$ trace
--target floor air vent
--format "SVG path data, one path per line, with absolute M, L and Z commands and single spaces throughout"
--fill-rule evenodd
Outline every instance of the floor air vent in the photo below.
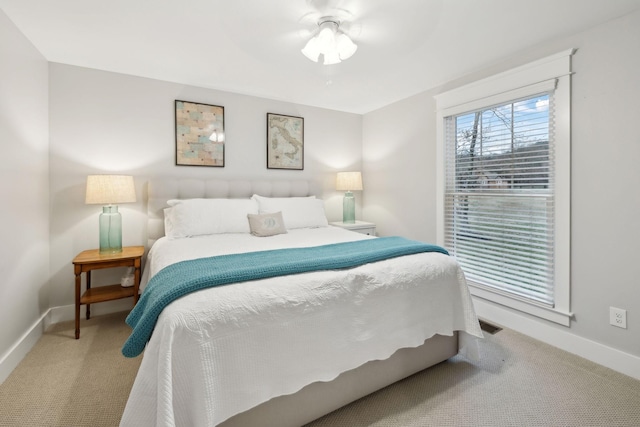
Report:
M 492 335 L 503 329 L 499 327 L 484 321 L 480 320 L 479 322 L 482 330 Z

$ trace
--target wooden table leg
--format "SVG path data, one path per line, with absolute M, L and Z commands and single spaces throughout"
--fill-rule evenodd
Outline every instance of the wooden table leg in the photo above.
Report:
M 86 286 L 87 292 L 90 288 L 91 290 L 91 272 L 90 270 L 86 272 Z M 86 306 L 86 319 L 89 320 L 90 318 L 90 304 L 87 303 Z
M 134 307 L 137 302 L 138 302 L 139 296 L 139 288 L 141 276 L 141 262 L 140 258 L 139 258 L 135 260 L 135 266 L 134 264 L 135 269 L 134 278 Z
M 80 335 L 80 304 L 81 282 L 81 270 L 80 266 L 75 266 L 75 339 L 79 339 Z

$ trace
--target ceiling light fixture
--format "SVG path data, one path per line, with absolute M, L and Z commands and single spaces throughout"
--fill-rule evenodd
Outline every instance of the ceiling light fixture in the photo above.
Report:
M 351 57 L 357 51 L 357 45 L 343 32 L 339 28 L 340 23 L 335 17 L 322 17 L 318 23 L 319 30 L 316 35 L 310 39 L 302 50 L 303 54 L 312 61 L 318 62 L 321 53 L 324 58 L 323 64 L 326 65 L 336 64 Z

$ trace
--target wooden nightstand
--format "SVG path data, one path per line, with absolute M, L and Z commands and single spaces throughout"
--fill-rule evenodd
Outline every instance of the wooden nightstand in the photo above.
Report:
M 373 223 L 361 221 L 355 221 L 355 223 L 331 222 L 330 225 L 339 227 L 343 228 L 360 233 L 375 236 L 376 230 L 376 225 Z
M 75 338 L 79 340 L 80 332 L 80 306 L 86 303 L 86 319 L 90 319 L 90 304 L 130 297 L 134 297 L 134 305 L 137 303 L 141 273 L 141 260 L 145 250 L 143 246 L 123 247 L 122 252 L 113 254 L 100 254 L 99 249 L 87 250 L 82 252 L 73 259 L 75 278 Z M 130 287 L 123 287 L 119 284 L 91 288 L 91 271 L 97 269 L 114 268 L 117 267 L 135 267 L 134 286 Z M 81 273 L 86 273 L 86 291 L 81 295 Z

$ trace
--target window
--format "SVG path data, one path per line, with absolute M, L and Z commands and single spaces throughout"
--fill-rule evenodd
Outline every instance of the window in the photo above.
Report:
M 466 275 L 473 295 L 563 324 L 569 324 L 569 190 L 569 58 L 573 51 L 569 51 L 438 96 L 440 183 L 439 242 L 456 257 Z
M 553 166 L 552 159 L 553 141 L 549 118 L 550 93 L 546 93 L 472 112 L 445 117 L 446 182 L 445 187 L 445 245 L 456 256 L 469 281 L 496 291 L 502 291 L 548 305 L 553 305 Z

